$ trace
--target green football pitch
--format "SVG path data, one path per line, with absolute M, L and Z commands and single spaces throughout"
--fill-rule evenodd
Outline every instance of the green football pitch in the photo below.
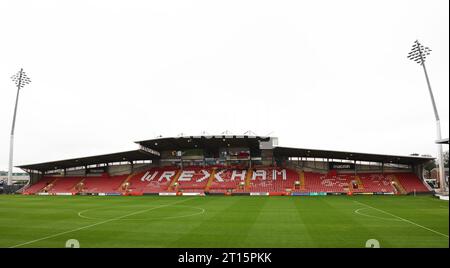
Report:
M 287 247 L 365 247 L 368 239 L 376 239 L 382 247 L 449 247 L 449 203 L 430 196 L 345 196 L 289 197 L 212 196 L 202 197 L 114 196 L 40 196 L 0 195 L 0 247 L 65 247 L 68 239 L 76 239 L 82 247 L 186 247 L 191 248 L 222 247 L 249 247 L 258 248 Z

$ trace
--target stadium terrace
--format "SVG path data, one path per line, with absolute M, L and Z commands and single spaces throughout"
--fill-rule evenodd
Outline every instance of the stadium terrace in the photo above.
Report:
M 291 195 L 312 195 L 395 194 L 428 193 L 433 190 L 421 179 L 423 166 L 434 158 L 428 157 L 387 155 L 284 147 L 278 146 L 278 137 L 217 135 L 215 136 L 189 136 L 165 138 L 138 141 L 139 149 L 130 151 L 34 164 L 17 166 L 30 174 L 30 183 L 19 191 L 24 194 L 49 195 Z

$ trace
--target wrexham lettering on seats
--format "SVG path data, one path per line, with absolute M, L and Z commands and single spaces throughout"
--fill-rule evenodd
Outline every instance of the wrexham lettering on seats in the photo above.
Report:
M 251 180 L 279 180 L 287 180 L 286 169 L 277 170 L 273 169 L 271 173 L 272 174 L 268 173 L 268 170 L 262 169 L 256 169 L 253 173 Z M 164 181 L 169 181 L 176 175 L 176 171 L 156 171 L 152 172 L 148 171 L 141 177 L 141 181 L 156 181 L 160 182 L 166 180 Z M 191 170 L 183 170 L 179 176 L 178 181 L 185 182 L 192 181 L 197 171 Z M 247 170 L 232 170 L 230 180 L 233 181 L 245 181 Z M 202 176 L 194 181 L 198 182 L 202 182 L 210 178 L 211 174 L 208 170 L 203 169 L 199 171 Z M 214 176 L 215 181 L 220 182 L 224 182 L 225 180 L 223 174 L 228 171 L 224 169 L 215 173 Z

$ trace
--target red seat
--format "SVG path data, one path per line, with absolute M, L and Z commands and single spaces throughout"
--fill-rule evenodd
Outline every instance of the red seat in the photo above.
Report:
M 403 187 L 407 193 L 420 192 L 429 192 L 429 189 L 425 186 L 423 181 L 416 175 L 413 173 L 394 173 L 391 175 L 395 175 L 400 183 Z

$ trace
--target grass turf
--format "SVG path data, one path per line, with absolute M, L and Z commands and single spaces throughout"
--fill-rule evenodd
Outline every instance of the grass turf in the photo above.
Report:
M 337 196 L 315 197 L 251 197 L 247 196 L 215 197 L 161 197 L 153 196 L 131 197 L 117 196 L 111 197 L 89 196 L 16 196 L 0 195 L 0 247 L 65 247 L 65 242 L 69 239 L 77 239 L 82 247 L 265 247 L 364 247 L 367 239 L 377 239 L 382 247 L 449 247 L 449 203 L 430 196 Z

